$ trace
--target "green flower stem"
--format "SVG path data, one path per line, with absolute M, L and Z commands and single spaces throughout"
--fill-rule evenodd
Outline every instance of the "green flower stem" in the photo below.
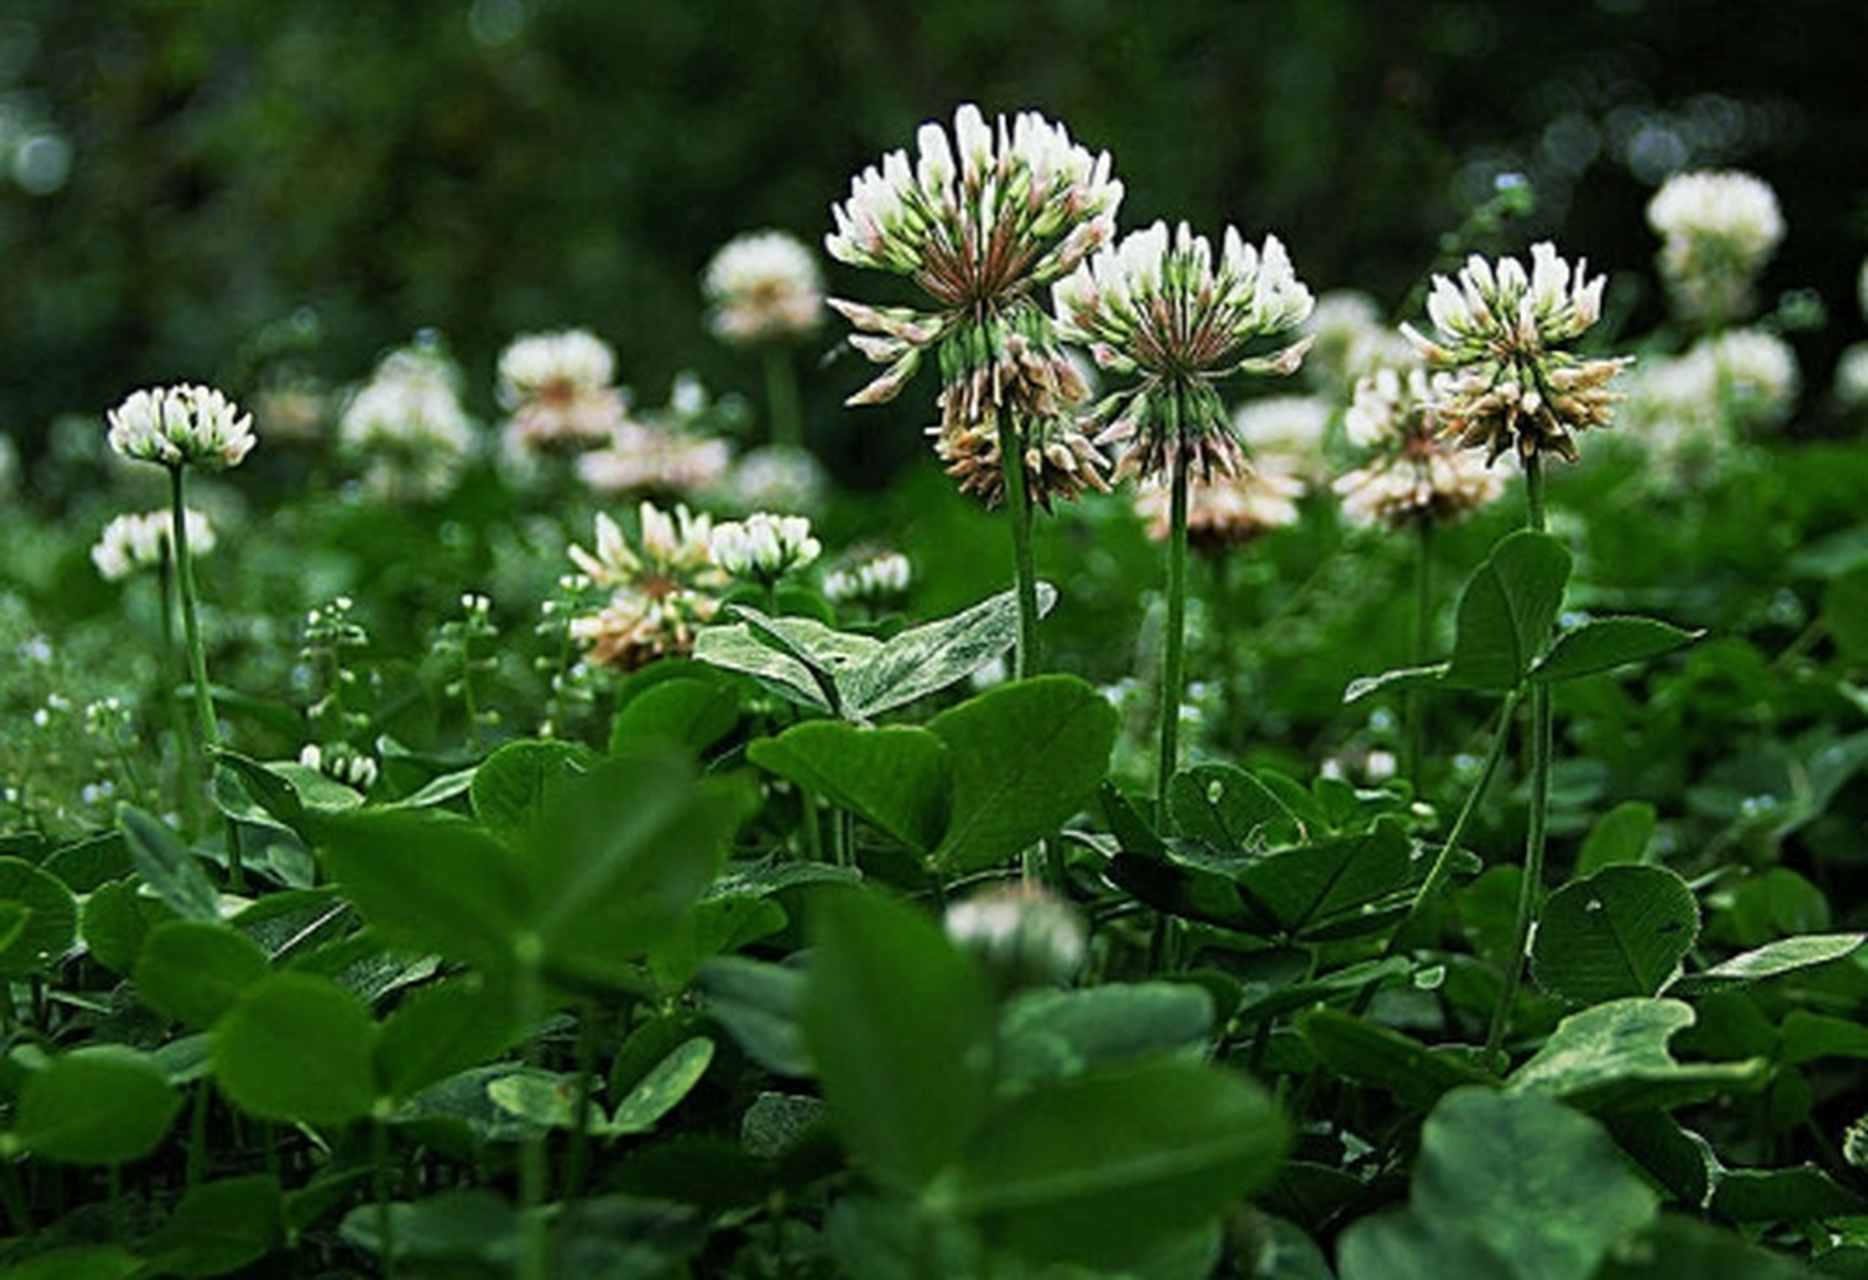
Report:
M 764 368 L 772 443 L 795 448 L 803 448 L 803 423 L 796 377 L 789 349 L 778 345 L 767 346 L 764 355 Z
M 1505 979 L 1488 1035 L 1485 1058 L 1496 1061 L 1521 986 L 1529 939 L 1534 925 L 1544 873 L 1549 789 L 1553 751 L 1553 721 L 1550 685 L 1535 684 L 1530 691 L 1529 775 L 1531 787 L 1523 875 L 1510 949 L 1505 958 Z M 1533 453 L 1524 460 L 1529 528 L 1536 532 L 1545 532 L 1544 480 L 1540 454 Z
M 202 774 L 198 750 L 188 725 L 186 708 L 173 696 L 173 681 L 178 662 L 175 628 L 175 575 L 172 550 L 165 548 L 158 560 L 158 578 L 161 645 L 159 688 L 160 703 L 168 710 L 178 756 L 180 804 L 187 831 L 197 833 L 201 825 L 200 798 L 197 783 Z
M 371 1120 L 372 1193 L 375 1203 L 375 1216 L 380 1254 L 382 1276 L 387 1280 L 394 1280 L 398 1273 L 396 1262 L 396 1245 L 390 1183 L 388 1127 L 384 1118 L 380 1114 Z
M 1427 663 L 1432 641 L 1432 559 L 1434 526 L 1431 517 L 1424 517 L 1415 523 L 1417 531 L 1414 629 L 1410 663 L 1417 666 Z M 1404 695 L 1403 706 L 1406 775 L 1417 797 L 1423 784 L 1422 770 L 1425 746 L 1425 700 L 1421 688 L 1409 688 Z
M 1032 548 L 1033 515 L 1024 463 L 1023 434 L 1011 414 L 1000 414 L 998 426 L 1000 454 L 1009 520 L 1012 531 L 1018 624 L 1018 641 L 1015 652 L 1013 679 L 1023 679 L 1037 673 L 1040 668 L 1037 633 L 1038 615 L 1035 566 Z
M 197 595 L 187 535 L 184 483 L 185 467 L 178 465 L 169 467 L 171 482 L 171 538 L 174 551 L 177 593 L 184 625 L 184 634 L 201 740 L 206 755 L 212 757 L 222 743 L 207 676 L 205 656 L 196 603 Z M 239 834 L 235 821 L 230 816 L 227 820 L 226 841 L 230 887 L 236 893 L 244 893 L 246 885 Z
M 522 1230 L 524 1242 L 519 1271 L 521 1280 L 547 1280 L 550 1274 L 551 1237 L 543 1209 L 548 1192 L 549 1174 L 544 1136 L 534 1132 L 520 1141 L 519 1171 Z M 526 1037 L 522 1051 L 523 1065 L 535 1071 L 543 1065 L 539 1029 L 545 1018 L 545 989 L 541 965 L 543 948 L 535 934 L 520 941 L 514 992 L 514 1006 L 518 1022 Z
M 1450 875 L 1453 855 L 1459 847 L 1468 826 L 1490 788 L 1502 759 L 1521 695 L 1515 690 L 1507 696 L 1500 709 L 1497 726 L 1479 777 L 1469 792 L 1408 912 L 1391 936 L 1383 957 L 1397 955 L 1408 943 L 1413 926 L 1442 888 Z
M 1170 478 L 1170 516 L 1167 573 L 1167 605 L 1159 705 L 1159 756 L 1157 764 L 1157 823 L 1165 830 L 1167 820 L 1169 787 L 1178 763 L 1179 726 L 1183 687 L 1185 605 L 1188 550 L 1187 518 L 1189 481 L 1184 450 L 1174 456 Z

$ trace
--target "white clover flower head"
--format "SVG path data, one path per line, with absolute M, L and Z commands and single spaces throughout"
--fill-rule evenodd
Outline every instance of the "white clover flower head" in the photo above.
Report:
M 1136 389 L 1107 398 L 1098 411 L 1106 425 L 1095 442 L 1119 447 L 1116 476 L 1166 474 L 1182 453 L 1199 476 L 1236 470 L 1244 458 L 1212 384 L 1237 373 L 1288 374 L 1296 370 L 1311 340 L 1294 334 L 1314 307 L 1310 291 L 1297 279 L 1282 243 L 1273 235 L 1255 249 L 1231 225 L 1225 228 L 1217 258 L 1209 241 L 1182 222 L 1171 236 L 1165 223 L 1160 221 L 1101 251 L 1052 288 L 1059 334 L 1087 346 L 1101 369 L 1140 377 Z M 1261 343 L 1285 343 L 1265 353 L 1254 349 Z
M 912 577 L 911 565 L 906 556 L 898 552 L 882 552 L 832 570 L 824 577 L 823 590 L 826 598 L 839 603 L 848 601 L 876 605 L 899 599 L 907 593 Z
M 645 501 L 638 510 L 639 536 L 633 546 L 616 521 L 601 512 L 595 519 L 595 552 L 573 544 L 567 554 L 592 585 L 610 593 L 596 611 L 573 618 L 567 627 L 572 638 L 587 649 L 591 662 L 627 672 L 665 654 L 690 651 L 697 627 L 712 619 L 719 606 L 718 594 L 730 581 L 714 562 L 711 553 L 712 521 L 704 514 L 697 515 L 680 505 L 669 513 Z
M 1300 330 L 1314 341 L 1304 360 L 1302 372 L 1309 384 L 1340 399 L 1345 398 L 1356 380 L 1380 367 L 1403 367 L 1417 361 L 1410 343 L 1385 322 L 1376 301 L 1361 291 L 1341 289 L 1318 294 L 1312 313 Z
M 589 489 L 606 494 L 641 492 L 686 494 L 718 484 L 727 472 L 731 462 L 731 448 L 724 440 L 704 437 L 627 420 L 615 428 L 606 447 L 581 454 L 576 462 L 579 478 Z
M 764 230 L 735 237 L 717 251 L 703 272 L 703 290 L 709 306 L 708 326 L 716 337 L 730 345 L 747 346 L 793 341 L 809 335 L 823 322 L 824 290 L 821 268 L 806 244 L 782 230 Z
M 456 369 L 447 358 L 434 350 L 419 344 L 394 351 L 380 362 L 369 381 L 352 395 L 338 422 L 339 453 L 364 463 L 366 486 L 377 495 L 394 500 L 430 501 L 451 491 L 475 449 L 474 429 L 461 403 Z
M 521 335 L 506 347 L 498 361 L 498 398 L 510 414 L 503 431 L 508 449 L 522 454 L 581 449 L 608 441 L 626 416 L 622 392 L 614 386 L 615 352 L 606 342 L 585 330 L 569 330 Z
M 945 931 L 956 944 L 978 957 L 994 980 L 1006 989 L 1069 983 L 1088 957 L 1088 930 L 1074 906 L 1046 889 L 1023 883 L 987 890 L 949 905 L 943 918 Z
M 734 510 L 747 511 L 780 507 L 806 513 L 817 510 L 823 502 L 831 482 L 822 465 L 810 451 L 799 446 L 780 443 L 761 446 L 737 458 L 721 483 L 723 500 Z
M 1341 499 L 1344 516 L 1360 526 L 1397 529 L 1426 521 L 1448 524 L 1497 499 L 1505 489 L 1501 476 L 1472 451 L 1441 447 L 1431 441 L 1422 451 L 1384 454 L 1338 478 L 1332 487 Z
M 1255 456 L 1252 465 L 1232 474 L 1217 472 L 1207 478 L 1191 477 L 1188 487 L 1187 530 L 1189 548 L 1201 554 L 1217 554 L 1248 543 L 1274 530 L 1296 524 L 1300 515 L 1298 500 L 1305 491 L 1299 460 L 1275 454 Z M 1145 521 L 1149 538 L 1166 542 L 1171 532 L 1171 490 L 1164 477 L 1156 477 L 1137 488 L 1134 504 L 1137 514 Z
M 880 308 L 833 298 L 830 303 L 856 328 L 851 345 L 886 371 L 849 399 L 851 404 L 879 403 L 893 398 L 913 374 L 929 348 L 939 347 L 944 380 L 950 386 L 986 375 L 994 379 L 991 396 L 948 397 L 944 410 L 948 428 L 981 428 L 987 414 L 1012 409 L 1025 418 L 1055 416 L 1058 407 L 1048 401 L 1066 380 L 1053 370 L 1032 387 L 1012 376 L 1021 364 L 1004 349 L 1014 335 L 1033 345 L 1030 357 L 1042 364 L 1066 360 L 1054 347 L 1043 314 L 1029 297 L 1032 289 L 1060 278 L 1112 237 L 1123 185 L 1110 177 L 1110 158 L 1074 144 L 1064 128 L 1031 111 L 989 126 L 976 105 L 957 109 L 951 137 L 939 123 L 924 123 L 917 136 L 918 157 L 912 165 L 905 150 L 892 152 L 852 180 L 849 199 L 831 209 L 836 229 L 823 242 L 831 258 L 908 276 L 931 298 L 934 309 Z
M 1779 425 L 1790 417 L 1802 385 L 1796 353 L 1781 336 L 1757 328 L 1730 329 L 1700 341 L 1694 349 L 1704 351 L 1716 373 L 1725 408 L 1740 428 L 1761 428 Z
M 307 743 L 299 752 L 298 763 L 361 792 L 367 792 L 379 776 L 379 766 L 372 756 L 357 751 L 344 741 L 326 745 Z
M 1316 395 L 1276 395 L 1247 401 L 1234 410 L 1232 421 L 1233 432 L 1253 454 L 1266 453 L 1282 455 L 1299 463 L 1306 475 L 1325 473 L 1328 465 L 1325 450 L 1326 437 L 1333 414 L 1331 403 Z
M 1785 235 L 1785 224 L 1773 188 L 1754 175 L 1740 171 L 1706 171 L 1677 174 L 1662 185 L 1647 205 L 1647 223 L 1664 240 L 1658 264 L 1684 315 L 1717 327 L 1740 319 L 1752 309 L 1752 283 Z
M 1407 323 L 1400 327 L 1430 369 L 1441 371 L 1434 381 L 1436 409 L 1445 430 L 1465 447 L 1486 447 L 1491 461 L 1512 448 L 1524 459 L 1547 450 L 1572 461 L 1576 458 L 1573 431 L 1610 425 L 1619 396 L 1606 388 L 1628 359 L 1580 359 L 1563 348 L 1599 320 L 1606 276 L 1589 277 L 1582 259 L 1572 269 L 1548 241 L 1533 246 L 1531 269 L 1509 256 L 1494 264 L 1477 254 L 1468 259 L 1456 282 L 1436 274 L 1426 307 L 1435 332 L 1428 337 Z
M 1836 402 L 1846 410 L 1858 411 L 1868 406 L 1868 342 L 1854 343 L 1846 348 L 1838 359 L 1834 380 L 1833 394 Z
M 812 534 L 809 518 L 776 514 L 760 511 L 741 521 L 724 522 L 713 526 L 709 549 L 715 563 L 732 577 L 770 583 L 814 562 L 821 553 L 821 544 Z
M 1651 482 L 1660 489 L 1686 489 L 1713 475 L 1730 452 L 1734 442 L 1733 425 L 1723 411 L 1719 370 L 1709 347 L 1702 342 L 1681 355 L 1645 361 L 1629 376 L 1623 415 L 1629 438 L 1644 447 L 1654 464 L 1648 473 Z
M 121 456 L 174 468 L 193 466 L 214 472 L 238 465 L 256 444 L 250 415 L 241 414 L 236 405 L 217 390 L 206 386 L 186 384 L 132 392 L 109 416 L 109 444 Z
M 108 522 L 90 552 L 90 558 L 102 577 L 109 581 L 123 580 L 138 572 L 157 567 L 172 557 L 170 511 L 162 510 L 121 515 Z M 212 551 L 216 543 L 215 528 L 204 513 L 188 507 L 184 514 L 185 532 L 191 556 Z

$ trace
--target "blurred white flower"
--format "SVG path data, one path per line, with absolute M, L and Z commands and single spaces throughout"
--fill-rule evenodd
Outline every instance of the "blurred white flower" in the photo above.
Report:
M 989 126 L 976 105 L 957 109 L 951 137 L 939 123 L 924 123 L 917 137 L 918 158 L 912 165 L 905 151 L 891 152 L 852 181 L 849 199 L 831 210 L 837 227 L 824 243 L 833 259 L 911 277 L 935 304 L 931 310 L 830 301 L 856 328 L 850 344 L 886 371 L 849 399 L 852 405 L 892 400 L 930 351 L 937 352 L 943 383 L 937 451 L 963 487 L 993 504 L 1005 493 L 998 437 L 1002 417 L 1018 434 L 1029 494 L 1040 506 L 1102 485 L 1100 458 L 1081 436 L 1073 414 L 1088 392 L 1031 291 L 1064 275 L 1111 237 L 1123 186 L 1110 177 L 1110 158 L 1074 144 L 1065 129 L 1030 111 Z
M 1702 340 L 1693 350 L 1706 352 L 1716 372 L 1726 409 L 1740 428 L 1763 428 L 1779 425 L 1790 417 L 1801 389 L 1800 371 L 1794 350 L 1779 336 L 1761 329 L 1731 329 Z
M 1332 487 L 1342 500 L 1344 516 L 1361 525 L 1399 528 L 1422 521 L 1451 522 L 1500 496 L 1503 480 L 1474 453 L 1445 438 L 1436 415 L 1433 392 L 1426 371 L 1418 365 L 1404 372 L 1388 366 L 1363 377 L 1357 384 L 1355 397 L 1344 419 L 1349 440 L 1370 453 L 1363 465 L 1339 477 Z
M 718 484 L 727 471 L 731 460 L 730 446 L 721 439 L 705 438 L 627 420 L 616 428 L 607 447 L 582 454 L 577 462 L 579 477 L 590 489 L 603 494 L 642 492 L 686 494 Z
M 19 478 L 19 457 L 17 447 L 11 435 L 0 431 L 0 498 L 10 496 L 17 486 Z
M 1846 409 L 1858 410 L 1868 406 L 1868 342 L 1851 344 L 1840 356 L 1835 373 L 1834 394 L 1836 401 Z
M 1306 479 L 1327 476 L 1326 437 L 1333 413 L 1330 403 L 1319 395 L 1280 395 L 1249 400 L 1235 409 L 1232 420 L 1234 433 L 1244 444 L 1251 455 L 1266 453 L 1281 455 L 1296 463 Z
M 830 486 L 830 480 L 821 463 L 804 447 L 786 444 L 770 444 L 747 452 L 736 459 L 720 484 L 720 498 L 727 506 L 740 511 L 782 508 L 809 514 L 820 507 Z
M 1646 212 L 1649 225 L 1663 239 L 1659 268 L 1683 315 L 1717 328 L 1743 318 L 1753 310 L 1753 282 L 1784 236 L 1785 225 L 1773 188 L 1755 176 L 1738 170 L 1683 173 L 1670 178 L 1650 200 Z
M 625 418 L 623 394 L 614 386 L 615 354 L 607 342 L 584 330 L 520 335 L 503 350 L 498 362 L 498 399 L 510 415 L 503 429 L 507 450 L 527 453 L 583 449 L 607 441 Z
M 255 445 L 251 415 L 244 415 L 220 391 L 201 385 L 178 385 L 133 392 L 109 415 L 109 444 L 118 454 L 131 459 L 157 463 L 171 468 L 193 466 L 213 471 L 237 466 Z
M 1490 461 L 1511 449 L 1526 459 L 1547 449 L 1572 462 L 1577 456 L 1572 432 L 1610 425 L 1618 396 L 1606 387 L 1628 359 L 1582 359 L 1562 349 L 1599 320 L 1606 277 L 1589 278 L 1582 260 L 1572 270 L 1548 241 L 1533 246 L 1531 271 L 1509 256 L 1494 264 L 1479 255 L 1472 255 L 1456 281 L 1436 274 L 1426 307 L 1435 332 L 1429 338 L 1405 322 L 1400 328 L 1431 368 L 1445 373 L 1433 382 L 1435 410 L 1446 432 L 1464 447 L 1485 447 Z
M 1073 979 L 1088 957 L 1088 929 L 1082 917 L 1068 901 L 1035 884 L 1020 883 L 981 891 L 947 906 L 944 917 L 945 932 L 960 948 L 976 956 L 996 983 L 1007 989 L 1064 984 Z
M 898 552 L 883 552 L 852 561 L 826 574 L 823 583 L 824 596 L 834 602 L 857 602 L 873 607 L 897 601 L 906 594 L 911 580 L 911 567 L 907 557 Z
M 811 333 L 822 323 L 824 307 L 823 280 L 816 258 L 802 242 L 784 231 L 770 230 L 740 235 L 721 247 L 708 263 L 703 276 L 703 289 L 709 305 L 709 326 L 716 337 L 730 345 L 743 346 L 796 340 Z
M 172 558 L 171 513 L 167 508 L 144 513 L 119 515 L 108 522 L 90 552 L 90 557 L 101 576 L 110 581 L 122 580 L 137 572 L 157 567 Z M 198 556 L 212 550 L 216 542 L 215 529 L 205 514 L 188 507 L 184 513 L 185 534 L 191 556 Z
M 1282 343 L 1309 316 L 1313 302 L 1276 237 L 1268 236 L 1261 251 L 1247 244 L 1233 226 L 1225 227 L 1217 260 L 1210 242 L 1181 223 L 1171 237 L 1165 222 L 1158 222 L 1101 251 L 1054 286 L 1053 297 L 1060 334 L 1088 346 L 1099 368 L 1140 378 L 1135 388 L 1106 397 L 1096 412 L 1106 425 L 1095 442 L 1118 447 L 1116 476 L 1167 477 L 1183 455 L 1192 475 L 1236 472 L 1245 458 L 1214 385 L 1239 372 L 1288 374 L 1297 368 L 1310 339 L 1299 339 L 1263 355 L 1247 351 L 1263 339 Z
M 806 517 L 781 515 L 760 511 L 741 521 L 724 522 L 714 525 L 710 538 L 710 552 L 715 563 L 732 577 L 771 583 L 814 562 L 821 553 L 821 544 L 811 533 L 811 523 Z
M 1306 381 L 1339 401 L 1346 398 L 1357 380 L 1379 367 L 1404 367 L 1418 361 L 1412 347 L 1394 328 L 1386 323 L 1375 300 L 1363 292 L 1343 289 L 1318 294 L 1313 312 L 1300 331 L 1314 339 L 1301 368 Z
M 1251 466 L 1231 474 L 1216 472 L 1207 479 L 1191 476 L 1188 487 L 1187 534 L 1190 549 L 1209 554 L 1247 543 L 1270 531 L 1294 524 L 1300 516 L 1297 500 L 1305 490 L 1294 459 L 1263 453 L 1254 458 Z M 1162 478 L 1144 482 L 1137 490 L 1134 503 L 1137 514 L 1147 523 L 1147 535 L 1158 542 L 1170 538 L 1171 492 Z
M 369 381 L 353 394 L 339 419 L 338 438 L 340 453 L 364 465 L 366 487 L 376 495 L 394 500 L 433 500 L 451 491 L 474 451 L 474 429 L 460 401 L 458 374 L 451 362 L 435 347 L 420 343 L 392 352 L 381 361 Z

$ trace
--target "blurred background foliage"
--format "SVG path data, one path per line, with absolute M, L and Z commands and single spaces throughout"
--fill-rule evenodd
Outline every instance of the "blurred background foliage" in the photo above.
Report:
M 95 421 L 134 386 L 201 378 L 245 395 L 262 364 L 286 357 L 332 387 L 362 378 L 378 355 L 425 326 L 443 331 L 489 416 L 494 356 L 516 332 L 582 325 L 614 342 L 639 400 L 659 404 L 675 372 L 693 368 L 715 389 L 754 389 L 759 370 L 705 337 L 697 278 L 710 253 L 737 232 L 773 225 L 818 242 L 852 174 L 964 99 L 998 112 L 1037 107 L 1112 156 L 1126 185 L 1125 228 L 1161 217 L 1280 233 L 1313 288 L 1361 287 L 1396 308 L 1436 259 L 1438 240 L 1515 172 L 1534 184 L 1538 208 L 1500 247 L 1559 231 L 1564 251 L 1621 275 L 1611 304 L 1640 329 L 1661 318 L 1642 206 L 1658 181 L 1681 167 L 1743 165 L 1774 184 L 1792 229 L 1765 282 L 1765 298 L 1812 288 L 1832 320 L 1795 336 L 1809 386 L 1824 386 L 1837 349 L 1861 335 L 1849 288 L 1868 228 L 1868 103 L 1852 51 L 1868 47 L 1868 6 L 1854 0 L 1779 3 L 1286 0 L 1153 4 L 1106 0 L 798 1 L 407 0 L 360 5 L 337 0 L 9 0 L 0 10 L 0 259 L 9 264 L 0 324 L 0 424 L 32 460 L 67 413 Z M 878 484 L 921 453 L 932 392 L 856 415 L 837 406 L 867 373 L 847 358 L 809 372 L 809 436 L 844 481 Z M 873 293 L 838 270 L 832 292 Z

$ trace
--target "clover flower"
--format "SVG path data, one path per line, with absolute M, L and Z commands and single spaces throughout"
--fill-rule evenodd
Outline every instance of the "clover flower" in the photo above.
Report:
M 824 303 L 822 273 L 814 256 L 804 244 L 784 231 L 769 230 L 737 236 L 719 249 L 708 263 L 703 274 L 703 290 L 710 305 L 709 328 L 719 340 L 737 347 L 798 340 L 822 324 Z
M 1085 922 L 1071 903 L 1037 884 L 1019 883 L 983 891 L 949 905 L 943 917 L 944 930 L 953 942 L 978 958 L 990 977 L 1005 989 L 1066 984 L 1073 979 L 1088 957 L 1088 932 Z
M 907 593 L 912 574 L 910 562 L 900 552 L 880 552 L 855 560 L 826 574 L 822 584 L 824 596 L 835 603 L 856 602 L 874 607 L 898 600 Z
M 1188 489 L 1187 533 L 1189 549 L 1210 556 L 1246 544 L 1275 529 L 1295 524 L 1300 514 L 1297 502 L 1305 490 L 1298 459 L 1272 454 L 1255 455 L 1251 465 L 1233 473 L 1215 472 L 1208 478 L 1190 477 Z M 1144 481 L 1135 494 L 1134 509 L 1146 523 L 1148 537 L 1161 543 L 1170 537 L 1171 491 L 1160 477 Z
M 131 513 L 115 517 L 105 525 L 96 544 L 91 548 L 90 557 L 101 576 L 107 581 L 120 581 L 137 572 L 157 567 L 173 558 L 171 514 L 167 508 L 139 514 Z M 214 528 L 206 516 L 195 508 L 186 508 L 184 517 L 186 524 L 185 535 L 191 554 L 198 555 L 212 550 L 216 541 Z
M 1682 173 L 1669 179 L 1650 200 L 1646 212 L 1648 225 L 1663 238 L 1658 267 L 1683 315 L 1717 328 L 1751 313 L 1754 280 L 1783 238 L 1785 225 L 1773 188 L 1752 174 L 1736 171 Z
M 723 522 L 714 526 L 710 536 L 709 547 L 714 563 L 733 577 L 771 583 L 814 562 L 821 552 L 821 544 L 811 533 L 811 522 L 803 516 L 784 516 L 762 511 L 751 514 L 743 521 Z
M 585 485 L 602 494 L 641 492 L 685 494 L 714 485 L 726 474 L 732 456 L 727 442 L 627 420 L 616 427 L 607 447 L 582 454 L 578 459 L 578 474 Z
M 1333 414 L 1332 403 L 1317 395 L 1278 395 L 1249 400 L 1233 411 L 1232 432 L 1254 457 L 1262 453 L 1278 454 L 1292 461 L 1306 478 L 1321 480 L 1329 474 L 1329 461 L 1326 455 L 1326 438 Z
M 1034 289 L 1063 277 L 1112 236 L 1123 185 L 1110 177 L 1110 158 L 1075 145 L 1064 128 L 1031 111 L 989 126 L 976 105 L 957 109 L 951 135 L 937 122 L 922 125 L 912 166 L 906 151 L 894 151 L 853 179 L 848 201 L 831 209 L 836 228 L 825 240 L 826 251 L 838 261 L 910 277 L 931 298 L 933 309 L 881 308 L 838 299 L 829 302 L 854 325 L 853 347 L 886 370 L 848 400 L 853 405 L 893 400 L 930 350 L 936 352 L 943 384 L 937 451 L 966 487 L 992 503 L 1003 491 L 994 437 L 1003 414 L 1026 436 L 1023 460 L 1035 463 L 1028 490 L 1041 504 L 1101 486 L 1100 458 L 1081 437 L 1071 414 L 1088 390 L 1056 340 L 1048 317 L 1031 296 Z
M 1376 301 L 1365 292 L 1341 289 L 1321 293 L 1301 331 L 1313 337 L 1313 344 L 1305 357 L 1302 371 L 1306 381 L 1338 402 L 1348 399 L 1358 380 L 1380 367 L 1403 367 L 1416 361 L 1412 346 L 1384 321 Z
M 587 649 L 591 662 L 622 671 L 633 670 L 660 656 L 691 651 L 696 629 L 711 619 L 720 607 L 717 593 L 730 582 L 711 557 L 712 520 L 678 505 L 671 514 L 645 502 L 639 508 L 640 534 L 633 547 L 615 521 L 605 513 L 595 517 L 595 552 L 573 544 L 567 554 L 594 586 L 609 590 L 608 598 L 596 612 L 571 619 L 568 629 L 572 639 Z
M 369 755 L 358 751 L 345 742 L 325 744 L 308 743 L 300 750 L 297 763 L 360 792 L 367 792 L 379 775 L 379 767 L 375 759 Z
M 161 464 L 172 469 L 190 465 L 215 472 L 237 466 L 255 445 L 251 415 L 244 415 L 220 391 L 201 385 L 179 385 L 132 392 L 108 417 L 110 446 L 125 458 Z
M 1434 381 L 1435 409 L 1444 431 L 1463 447 L 1486 447 L 1489 463 L 1511 449 L 1527 460 L 1547 449 L 1572 462 L 1577 456 L 1573 432 L 1610 425 L 1619 395 L 1606 389 L 1628 358 L 1584 359 L 1562 349 L 1598 321 L 1605 276 L 1588 279 L 1583 260 L 1572 271 L 1548 241 L 1533 246 L 1530 273 L 1515 258 L 1505 257 L 1496 266 L 1476 254 L 1469 259 L 1456 282 L 1437 274 L 1426 306 L 1436 334 L 1429 339 L 1407 323 L 1400 327 L 1431 368 L 1445 372 Z
M 365 463 L 365 487 L 379 496 L 395 500 L 433 500 L 451 491 L 474 451 L 474 432 L 460 399 L 458 374 L 453 365 L 434 345 L 419 343 L 392 352 L 380 362 L 369 381 L 354 393 L 342 413 L 338 429 L 339 452 Z
M 1790 416 L 1802 384 L 1795 352 L 1782 337 L 1761 329 L 1743 328 L 1724 331 L 1698 342 L 1693 350 L 1703 352 L 1715 370 L 1725 410 L 1740 428 L 1761 428 L 1779 425 Z
M 507 448 L 520 454 L 582 449 L 606 442 L 625 419 L 622 393 L 614 386 L 615 353 L 607 343 L 585 330 L 520 335 L 504 349 L 498 360 L 498 399 L 510 415 L 503 430 Z
M 1868 406 L 1868 342 L 1852 344 L 1844 350 L 1838 360 L 1834 377 L 1833 392 L 1836 402 L 1846 410 L 1859 410 Z
M 1446 523 L 1460 518 L 1499 496 L 1504 485 L 1495 471 L 1445 438 L 1440 430 L 1427 372 L 1417 365 L 1408 371 L 1385 367 L 1359 380 L 1353 402 L 1345 415 L 1345 430 L 1351 442 L 1372 454 L 1364 464 L 1338 478 L 1332 487 L 1342 500 L 1344 515 L 1357 524 L 1395 529 L 1423 521 Z
M 1288 374 L 1296 369 L 1310 341 L 1305 337 L 1264 355 L 1246 353 L 1262 340 L 1285 337 L 1308 317 L 1314 303 L 1309 290 L 1296 278 L 1283 245 L 1273 236 L 1256 250 L 1228 225 L 1217 261 L 1209 241 L 1181 223 L 1171 238 L 1166 223 L 1158 222 L 1101 251 L 1054 287 L 1053 297 L 1060 334 L 1088 345 L 1099 368 L 1140 377 L 1136 388 L 1107 397 L 1096 411 L 1106 425 L 1095 441 L 1119 448 L 1115 476 L 1164 477 L 1183 456 L 1191 473 L 1203 479 L 1239 471 L 1245 455 L 1220 402 L 1215 383 L 1239 372 Z
M 720 497 L 734 510 L 747 511 L 780 507 L 807 513 L 820 508 L 831 483 L 822 465 L 808 450 L 796 445 L 770 444 L 748 451 L 738 457 L 720 483 Z

